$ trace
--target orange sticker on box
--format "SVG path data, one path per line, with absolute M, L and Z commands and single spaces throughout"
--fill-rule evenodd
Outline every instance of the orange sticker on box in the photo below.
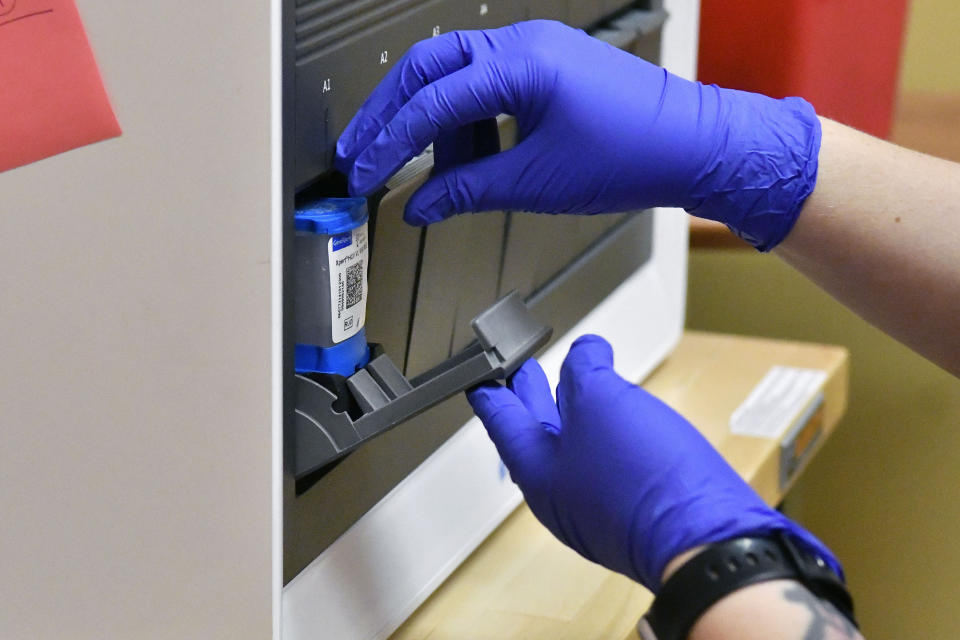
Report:
M 0 0 L 0 171 L 4 171 L 79 147 L 121 135 L 121 130 L 108 99 L 74 0 Z

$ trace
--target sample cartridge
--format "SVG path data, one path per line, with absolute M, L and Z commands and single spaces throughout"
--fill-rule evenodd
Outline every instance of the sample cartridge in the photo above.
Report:
M 295 215 L 295 337 L 296 343 L 295 366 L 297 372 L 333 374 L 349 377 L 369 362 L 370 354 L 364 330 L 368 289 L 369 252 L 367 203 L 364 198 L 328 198 L 315 201 L 298 209 Z

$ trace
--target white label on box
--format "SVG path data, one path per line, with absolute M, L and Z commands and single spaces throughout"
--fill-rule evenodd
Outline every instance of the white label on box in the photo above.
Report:
M 826 371 L 780 366 L 775 366 L 768 372 L 743 403 L 734 412 L 730 420 L 730 428 L 733 434 L 774 439 L 779 439 L 817 396 L 828 377 Z
M 364 327 L 368 289 L 368 250 L 367 223 L 351 231 L 331 237 L 328 249 L 329 253 L 332 333 L 333 342 L 338 344 L 356 335 Z

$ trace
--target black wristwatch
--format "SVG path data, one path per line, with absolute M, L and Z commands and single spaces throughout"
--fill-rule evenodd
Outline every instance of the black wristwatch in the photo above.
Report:
M 787 534 L 778 533 L 767 537 L 743 537 L 712 545 L 696 555 L 671 576 L 661 589 L 649 611 L 639 622 L 637 628 L 642 640 L 685 640 L 696 622 L 710 607 L 724 597 L 740 589 L 758 583 L 783 579 L 794 580 L 802 584 L 815 596 L 829 602 L 856 627 L 853 602 L 842 580 L 822 558 L 800 549 Z

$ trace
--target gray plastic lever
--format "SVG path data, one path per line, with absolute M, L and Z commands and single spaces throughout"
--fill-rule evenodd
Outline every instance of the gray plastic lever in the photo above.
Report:
M 534 318 L 518 294 L 514 291 L 474 319 L 472 326 L 477 339 L 460 354 L 409 382 L 386 355 L 379 356 L 347 380 L 347 387 L 364 415 L 355 420 L 345 413 L 334 412 L 335 394 L 305 376 L 296 376 L 296 394 L 294 475 L 300 478 L 337 460 L 363 444 L 448 398 L 485 381 L 507 378 L 549 341 L 553 329 Z

